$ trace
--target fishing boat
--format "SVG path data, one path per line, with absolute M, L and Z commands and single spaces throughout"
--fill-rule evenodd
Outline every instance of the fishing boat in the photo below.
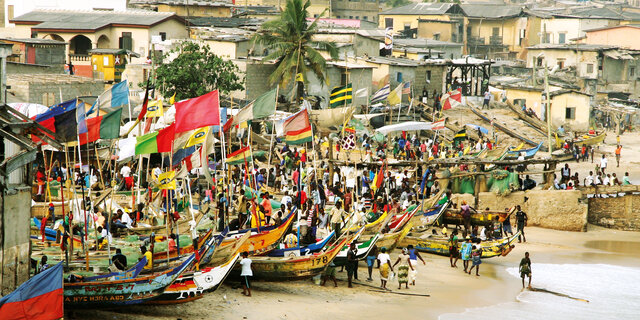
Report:
M 489 211 L 471 211 L 471 225 L 485 226 L 489 226 L 494 220 L 496 216 L 499 216 L 505 212 Z M 443 223 L 446 225 L 450 224 L 455 225 L 464 225 L 464 220 L 460 211 L 456 209 L 449 209 L 444 212 L 443 217 Z
M 390 233 L 383 234 L 377 241 L 377 246 L 381 248 L 383 247 L 386 248 L 387 252 L 391 252 L 396 246 L 398 242 L 408 235 L 413 226 L 411 223 L 408 223 L 402 230 Z
M 589 134 L 573 139 L 573 143 L 578 145 L 579 146 L 587 145 L 585 146 L 595 145 L 603 143 L 606 137 L 606 132 L 602 132 L 602 133 L 595 135 L 589 135 Z
M 380 228 L 381 224 L 386 220 L 388 216 L 388 212 L 384 212 L 384 213 L 377 218 L 377 219 L 372 222 L 368 223 L 364 225 L 365 231 L 365 232 L 369 232 L 376 229 Z M 343 231 L 348 232 L 354 232 L 358 231 L 361 227 L 362 226 L 355 225 Z
M 42 219 L 45 215 L 49 213 L 49 206 L 50 202 L 36 202 L 31 205 L 31 217 L 34 218 Z M 60 218 L 62 215 L 62 202 L 54 201 L 56 202 L 51 202 L 53 204 L 55 211 Z M 68 211 L 71 209 L 71 201 L 67 200 L 64 203 L 65 210 Z
M 419 210 L 419 209 L 418 205 L 414 207 L 410 207 L 402 214 L 392 217 L 388 225 L 390 230 L 390 232 L 394 232 L 404 227 L 415 215 Z
M 409 236 L 403 238 L 398 245 L 404 247 L 412 244 L 418 251 L 448 256 L 449 254 L 449 239 L 445 237 L 439 236 L 434 237 L 430 235 L 430 236 L 426 238 Z M 515 235 L 501 239 L 479 242 L 481 243 L 475 245 L 480 245 L 482 252 L 482 258 L 489 258 L 499 256 L 503 256 L 507 254 L 511 251 L 511 246 L 518 236 L 519 232 L 515 234 Z M 458 250 L 463 242 L 462 241 L 458 241 Z
M 131 233 L 146 235 L 151 235 L 149 234 L 154 233 L 158 234 L 167 229 L 166 225 L 158 225 L 156 226 L 140 227 L 136 227 L 128 228 L 127 231 Z M 177 226 L 178 230 L 189 230 L 190 226 L 190 222 L 192 221 L 190 217 L 186 217 L 181 219 L 177 222 Z M 201 212 L 195 213 L 195 221 L 197 225 L 204 216 Z
M 64 283 L 64 302 L 66 308 L 85 308 L 108 307 L 138 304 L 146 302 L 157 297 L 195 262 L 195 255 L 192 255 L 178 266 L 157 274 L 136 277 L 119 280 L 92 281 Z
M 36 218 L 32 218 L 33 225 L 31 228 L 31 239 L 41 239 L 41 221 Z M 54 228 L 45 227 L 45 239 L 49 241 L 57 241 L 58 237 L 58 232 Z M 74 236 L 73 238 L 76 243 L 82 243 L 82 239 L 78 236 Z
M 198 239 L 198 248 L 202 248 L 205 243 L 212 237 L 213 231 L 210 229 L 203 235 Z M 194 247 L 192 242 L 190 244 L 180 247 L 180 254 L 185 255 L 190 254 L 194 252 Z M 158 251 L 153 253 L 153 257 L 154 261 L 163 260 L 167 260 L 167 251 Z M 169 252 L 169 258 L 178 258 L 178 250 L 173 250 Z
M 324 248 L 327 244 L 335 235 L 335 231 L 331 231 L 325 238 L 320 240 L 315 243 L 306 246 L 296 247 L 281 249 L 275 249 L 269 252 L 267 255 L 272 257 L 295 256 L 304 256 L 312 254 L 318 252 Z
M 410 223 L 412 223 L 414 227 L 412 228 L 415 230 L 422 230 L 426 228 L 430 227 L 437 222 L 444 213 L 449 207 L 451 202 L 447 200 L 447 202 L 440 206 L 434 207 L 429 210 L 425 212 L 419 211 L 411 218 Z
M 555 160 L 562 161 L 566 161 L 575 160 L 573 153 L 567 150 L 563 149 L 558 149 L 560 150 L 556 150 L 551 153 L 551 158 Z
M 221 243 L 218 244 L 210 254 L 205 254 L 201 262 L 202 267 L 206 265 L 215 266 L 220 265 L 227 261 L 236 254 L 242 253 L 241 249 L 252 234 L 246 233 L 242 236 L 232 241 L 232 243 L 222 247 Z
M 222 243 L 220 247 L 224 247 L 232 243 L 236 238 L 241 237 L 246 233 L 250 233 L 251 234 L 249 238 L 240 248 L 240 252 L 247 252 L 250 254 L 256 254 L 265 253 L 275 248 L 284 236 L 287 231 L 294 220 L 295 210 L 292 209 L 285 221 L 279 226 L 267 226 L 259 228 L 247 229 L 233 232 L 228 235 Z
M 362 260 L 367 257 L 369 253 L 377 243 L 381 236 L 379 233 L 372 237 L 367 240 L 356 245 L 356 260 Z M 346 264 L 347 260 L 347 255 L 349 247 L 345 245 L 338 254 L 334 260 L 334 264 L 338 266 L 342 266 Z
M 379 113 L 374 116 L 369 118 L 369 123 L 372 128 L 375 129 L 381 128 L 387 124 L 386 117 L 386 113 Z
M 252 262 L 251 266 L 253 273 L 253 278 L 258 279 L 274 281 L 287 281 L 312 277 L 321 273 L 330 264 L 346 243 L 349 243 L 353 237 L 344 238 L 336 245 L 330 246 L 328 250 L 301 257 L 279 257 L 255 256 L 251 258 Z M 240 271 L 237 266 L 234 270 L 239 275 Z
M 528 149 L 510 150 L 507 151 L 507 154 L 504 159 L 507 160 L 511 160 L 518 159 L 521 154 L 524 154 L 525 159 L 532 159 L 542 146 L 543 142 L 540 142 L 537 146 Z

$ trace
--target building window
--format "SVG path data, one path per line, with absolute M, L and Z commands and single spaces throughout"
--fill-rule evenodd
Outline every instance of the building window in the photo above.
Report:
M 393 28 L 393 18 L 385 18 L 385 28 Z
M 122 32 L 121 36 L 119 39 L 119 49 L 124 49 L 131 50 L 133 49 L 133 45 L 132 36 L 131 32 Z
M 166 39 L 166 32 L 160 32 L 159 34 L 161 38 L 162 41 L 165 41 Z
M 341 76 L 341 86 L 346 86 L 348 83 L 348 75 L 346 73 L 342 73 Z
M 397 75 L 396 81 L 399 83 L 402 83 L 403 81 L 403 76 L 402 72 L 398 72 Z
M 318 18 L 318 14 L 314 14 L 314 18 Z M 338 16 L 338 18 L 339 18 L 339 17 Z
M 409 32 L 411 28 L 411 24 L 409 23 L 405 23 L 404 26 L 404 28 L 403 28 L 405 32 Z
M 630 67 L 629 70 L 629 78 L 631 79 L 635 77 L 635 67 Z
M 586 73 L 589 74 L 593 73 L 594 69 L 594 65 L 592 64 L 587 64 L 586 67 Z
M 426 73 L 426 82 L 429 83 L 431 82 L 431 70 L 427 70 Z
M 566 33 L 559 33 L 558 36 L 558 43 L 561 44 L 565 44 L 566 42 Z
M 570 120 L 575 120 L 575 107 L 566 107 L 565 115 L 565 119 Z
M 356 16 L 355 19 L 358 20 L 359 20 L 359 16 Z
M 434 33 L 433 36 L 433 40 L 440 40 L 440 33 Z
M 557 65 L 559 69 L 563 69 L 564 68 L 565 60 L 566 59 L 557 59 Z
M 363 16 L 363 20 L 368 21 L 368 16 Z
M 492 30 L 492 35 L 495 36 L 499 36 L 499 31 L 500 31 L 499 27 L 493 27 Z
M 537 67 L 542 67 L 543 65 L 543 60 L 545 60 L 541 57 L 538 57 L 537 60 Z
M 543 41 L 543 43 L 550 43 L 551 39 L 551 34 L 549 33 L 545 33 Z
M 349 16 L 349 19 L 353 19 L 353 16 Z

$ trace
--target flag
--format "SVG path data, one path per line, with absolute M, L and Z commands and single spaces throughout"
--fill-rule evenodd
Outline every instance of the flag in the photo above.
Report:
M 460 90 L 458 89 L 445 93 L 441 98 L 441 101 L 442 109 L 445 110 L 451 109 L 453 107 L 457 107 L 461 106 L 461 101 L 462 95 Z
M 304 82 L 304 77 L 302 73 L 298 73 L 296 76 L 296 82 Z
M 27 319 L 40 320 L 57 319 L 63 317 L 63 266 L 61 262 L 36 275 L 19 286 L 16 290 L 1 298 L 0 299 L 0 313 L 2 319 Z
M 119 162 L 129 158 L 135 156 L 136 137 L 127 137 L 129 138 L 119 139 L 117 143 L 117 158 Z
M 50 107 L 46 112 L 40 114 L 35 117 L 35 121 L 39 123 L 52 118 L 65 112 L 70 110 L 74 110 L 77 105 L 77 99 L 73 99 L 55 105 Z
M 162 99 L 156 99 L 158 100 L 149 101 L 148 103 L 146 116 L 147 118 L 154 117 L 158 117 L 163 116 L 163 103 Z
M 157 138 L 158 132 L 156 131 L 144 135 L 136 137 L 135 154 L 136 155 L 156 153 L 158 152 L 157 142 Z
M 345 127 L 344 133 L 345 131 L 345 133 L 354 134 L 356 133 L 356 131 L 355 127 Z
M 196 129 L 207 126 L 220 125 L 219 94 L 218 90 L 214 90 L 204 95 L 175 103 L 176 114 L 175 115 L 175 132 L 178 133 Z
M 355 96 L 358 98 L 363 98 L 367 96 L 368 94 L 368 88 L 361 88 L 356 91 Z
M 350 83 L 345 86 L 340 87 L 336 87 L 331 91 L 330 98 L 330 107 L 333 108 L 344 106 L 352 102 L 352 84 Z
M 141 121 L 146 115 L 148 107 L 149 99 L 149 91 L 150 81 L 148 78 L 145 92 L 145 96 L 144 96 L 141 110 L 137 118 L 137 121 Z
M 344 137 L 341 141 L 341 143 L 342 149 L 347 150 L 351 150 L 355 149 L 356 145 L 356 141 L 355 134 L 348 134 L 350 135 Z
M 161 173 L 158 178 L 159 183 L 158 188 L 162 190 L 166 189 L 171 190 L 176 190 L 175 171 L 169 171 L 167 172 Z
M 83 145 L 87 143 L 94 142 L 100 139 L 115 139 L 119 137 L 120 122 L 122 111 L 121 107 L 103 116 L 97 116 L 86 120 L 88 130 L 86 134 L 80 134 L 80 144 Z
M 61 114 L 54 117 L 54 131 L 60 142 L 68 142 L 73 141 L 77 139 L 78 135 L 77 117 L 76 110 L 74 109 Z
M 170 97 L 169 102 L 170 105 L 174 105 L 175 103 L 175 99 L 177 92 L 175 93 Z
M 371 99 L 371 104 L 385 100 L 389 96 L 390 92 L 390 86 L 391 85 L 387 84 L 384 86 L 376 92 L 374 94 Z
M 172 152 L 172 146 L 175 136 L 175 123 L 172 124 L 164 128 L 159 130 L 156 138 L 157 152 L 161 153 L 164 152 Z
M 284 122 L 285 143 L 294 145 L 297 144 L 301 144 L 312 141 L 312 135 L 311 126 L 309 120 L 309 115 L 306 108 L 287 118 Z
M 431 130 L 441 130 L 445 129 L 445 118 L 442 119 L 434 122 L 432 122 L 432 126 Z
M 384 166 L 385 165 L 381 166 L 379 172 L 377 172 L 371 184 L 371 188 L 374 192 L 381 187 L 384 181 Z
M 202 166 L 201 158 L 202 148 L 199 148 L 199 149 L 191 154 L 184 158 L 184 162 L 188 171 L 190 171 L 195 168 L 198 168 Z
M 78 133 L 78 135 L 87 133 L 88 131 L 86 120 L 85 106 L 84 102 L 79 102 L 76 108 L 77 135 Z
M 128 105 L 129 101 L 129 90 L 127 80 L 125 80 L 116 84 L 115 84 L 109 89 L 100 94 L 90 109 L 86 114 L 89 115 L 104 108 L 115 108 L 123 106 Z
M 188 147 L 203 143 L 205 140 L 210 128 L 208 127 L 204 127 L 194 131 L 192 135 L 189 138 L 185 146 L 186 147 Z
M 467 136 L 466 132 L 466 128 L 457 132 L 454 137 L 453 140 L 454 143 L 457 144 L 461 141 L 466 140 Z
M 387 101 L 392 105 L 396 105 L 401 103 L 402 91 L 403 84 L 399 84 L 393 91 L 391 91 L 387 98 Z
M 277 88 L 275 88 L 258 97 L 256 100 L 241 109 L 235 117 L 234 115 L 233 125 L 237 125 L 237 124 L 251 120 L 263 118 L 270 116 L 274 114 L 276 110 Z
M 252 154 L 251 150 L 249 146 L 242 148 L 228 155 L 227 156 L 226 163 L 230 164 L 231 165 L 242 164 L 246 162 L 244 161 L 250 161 L 252 156 Z
M 411 91 L 411 83 L 409 82 L 405 82 L 403 85 L 402 90 L 402 94 L 405 94 L 410 95 Z

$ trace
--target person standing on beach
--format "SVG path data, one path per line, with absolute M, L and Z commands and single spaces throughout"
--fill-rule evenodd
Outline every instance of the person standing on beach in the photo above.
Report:
M 415 267 L 411 264 L 410 259 L 409 253 L 407 248 L 404 248 L 396 261 L 393 266 L 394 266 L 400 263 L 400 265 L 398 268 L 398 289 L 401 289 L 401 285 L 404 283 L 407 290 L 409 281 L 408 278 L 410 268 L 412 271 Z
M 380 271 L 381 287 L 383 289 L 387 289 L 386 284 L 389 278 L 390 272 L 394 271 L 390 263 L 390 258 L 389 254 L 386 253 L 386 248 L 382 247 L 380 251 L 381 251 L 377 258 L 380 264 L 379 271 Z
M 349 249 L 347 253 L 347 262 L 346 266 L 348 278 L 348 287 L 352 289 L 352 280 L 357 270 L 357 253 L 356 244 L 355 242 L 351 242 Z M 357 280 L 357 275 L 356 278 Z
M 479 265 L 482 263 L 481 258 L 482 252 L 482 248 L 479 246 L 475 246 L 474 244 L 473 249 L 471 254 L 472 260 L 472 265 L 468 272 L 466 273 L 471 274 L 472 271 L 475 266 L 476 269 L 476 276 L 479 276 Z
M 503 229 L 505 237 L 509 234 L 512 235 L 513 235 L 510 219 L 510 217 L 509 208 L 505 208 L 504 220 L 502 221 L 503 225 Z
M 520 233 L 524 242 L 526 242 L 526 239 L 524 231 L 524 227 L 526 226 L 528 218 L 527 214 L 521 210 L 521 206 L 517 204 L 516 211 L 517 209 L 516 216 L 517 228 L 517 232 L 521 232 Z M 520 243 L 521 241 L 520 234 L 518 237 L 518 242 Z
M 367 265 L 368 269 L 368 277 L 367 281 L 373 281 L 372 276 L 372 269 L 373 271 L 374 264 L 377 258 L 378 250 L 377 246 L 374 244 L 373 248 L 370 250 L 366 258 Z
M 603 154 L 601 159 L 600 162 L 600 169 L 603 175 L 605 175 L 605 169 L 607 168 L 608 162 L 608 161 L 605 155 Z
M 241 269 L 241 276 L 242 280 L 243 290 L 242 294 L 251 297 L 250 277 L 254 276 L 253 275 L 251 267 L 252 260 L 248 258 L 248 252 L 242 252 L 242 260 L 240 261 Z
M 457 230 L 454 230 L 451 234 L 448 242 L 449 246 L 450 262 L 452 268 L 457 268 L 456 264 L 459 258 L 458 250 L 457 245 L 458 239 L 457 234 Z
M 426 265 L 426 263 L 419 253 L 414 247 L 414 246 L 410 244 L 410 245 L 407 246 L 408 253 L 410 257 L 412 268 L 409 273 L 409 279 L 411 283 L 411 284 L 415 286 L 415 282 L 417 277 L 417 259 L 419 259 L 422 261 L 423 265 Z
M 464 272 L 466 273 L 469 266 L 469 261 L 471 260 L 472 244 L 472 240 L 470 236 L 466 237 L 467 242 L 463 243 L 461 246 L 461 257 L 463 261 Z
M 521 261 L 519 267 L 519 269 L 522 280 L 523 290 L 525 287 L 525 276 L 528 276 L 529 279 L 528 284 L 528 288 L 531 288 L 531 261 L 529 257 L 529 252 L 525 252 L 525 256 Z
M 615 149 L 615 154 L 617 165 L 618 168 L 619 166 L 622 146 L 618 144 L 616 150 Z

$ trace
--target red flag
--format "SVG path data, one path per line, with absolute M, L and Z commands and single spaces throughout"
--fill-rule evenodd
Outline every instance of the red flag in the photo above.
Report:
M 172 123 L 171 125 L 158 131 L 158 135 L 156 136 L 156 140 L 158 152 L 171 152 L 173 142 L 175 134 L 175 123 Z
M 92 118 L 86 119 L 86 122 L 88 130 L 87 134 L 79 134 L 80 144 L 83 145 L 87 143 L 97 141 L 100 137 L 100 124 L 104 116 L 98 116 Z
M 0 298 L 0 314 L 3 319 L 32 319 L 36 320 L 55 319 L 63 317 L 63 269 L 62 262 L 45 270 L 28 280 L 20 286 L 14 291 Z
M 140 114 L 138 116 L 137 120 L 140 121 L 144 118 L 147 112 L 147 108 L 149 99 L 149 86 L 150 82 L 148 79 L 147 84 L 147 86 L 145 92 L 145 96 L 143 100 L 142 107 Z
M 231 114 L 228 119 L 226 123 L 224 124 L 223 128 L 223 132 L 227 132 L 232 128 L 233 124 L 234 117 Z
M 176 114 L 175 115 L 175 132 L 178 133 L 196 129 L 207 126 L 220 125 L 219 96 L 218 90 L 215 90 L 199 97 L 198 97 L 175 103 Z

